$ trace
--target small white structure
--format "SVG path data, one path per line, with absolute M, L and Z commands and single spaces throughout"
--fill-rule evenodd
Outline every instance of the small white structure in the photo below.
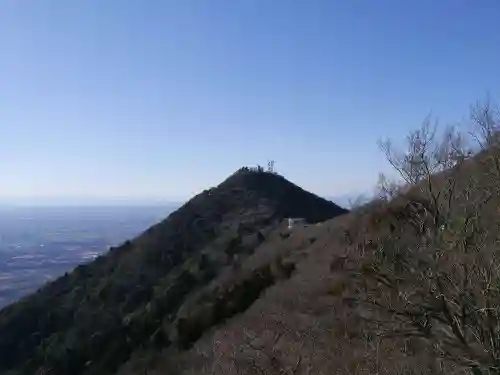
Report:
M 288 228 L 289 230 L 293 229 L 294 226 L 299 225 L 303 225 L 307 224 L 306 219 L 302 218 L 288 218 Z

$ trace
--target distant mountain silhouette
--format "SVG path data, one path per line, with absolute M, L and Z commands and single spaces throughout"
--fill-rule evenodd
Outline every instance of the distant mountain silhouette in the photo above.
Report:
M 189 314 L 179 315 L 180 308 L 226 269 L 230 269 L 247 257 L 288 217 L 301 217 L 312 223 L 325 220 L 348 212 L 335 204 L 306 191 L 277 174 L 242 168 L 216 187 L 198 194 L 164 220 L 148 229 L 138 237 L 112 249 L 89 264 L 78 266 L 75 270 L 44 286 L 35 293 L 0 311 L 0 373 L 32 375 L 40 370 L 50 374 L 111 374 L 136 353 L 153 348 L 187 347 L 212 325 L 246 308 L 273 279 L 277 274 L 290 273 L 291 268 L 286 265 L 261 270 L 256 276 L 236 284 L 210 302 L 211 320 L 188 319 Z

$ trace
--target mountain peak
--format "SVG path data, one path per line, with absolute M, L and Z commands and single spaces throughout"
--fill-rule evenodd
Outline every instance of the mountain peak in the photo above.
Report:
M 275 211 L 275 215 L 282 218 L 289 217 L 302 217 L 311 222 L 323 221 L 330 218 L 346 212 L 346 210 L 329 201 L 307 191 L 301 188 L 275 172 L 270 171 L 266 171 L 261 167 L 252 168 L 246 167 L 242 167 L 215 188 L 211 190 L 211 194 L 218 193 L 231 195 L 236 201 L 236 205 L 244 205 L 248 201 L 244 199 L 245 194 L 254 204 L 258 202 L 271 206 Z

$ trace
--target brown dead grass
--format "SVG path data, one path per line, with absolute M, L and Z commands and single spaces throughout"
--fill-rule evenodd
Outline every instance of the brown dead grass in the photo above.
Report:
M 462 373 L 461 369 L 450 363 L 436 359 L 435 353 L 421 339 L 405 337 L 388 339 L 379 337 L 380 325 L 374 324 L 370 318 L 374 312 L 349 300 L 348 296 L 359 296 L 358 287 L 351 279 L 349 270 L 359 259 L 360 253 L 355 250 L 359 244 L 346 242 L 346 232 L 356 230 L 351 236 L 364 235 L 368 244 L 377 237 L 371 223 L 378 214 L 364 212 L 344 216 L 318 226 L 297 229 L 285 240 L 276 237 L 262 245 L 253 256 L 253 262 L 260 261 L 273 249 L 296 262 L 297 269 L 290 279 L 284 280 L 269 288 L 247 311 L 205 334 L 189 351 L 181 353 L 164 353 L 160 364 L 153 366 L 167 374 L 351 374 L 413 374 Z M 310 238 L 317 239 L 311 244 Z

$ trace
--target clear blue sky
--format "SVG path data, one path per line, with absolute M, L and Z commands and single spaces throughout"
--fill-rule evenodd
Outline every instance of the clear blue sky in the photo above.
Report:
M 390 136 L 399 139 L 432 111 L 444 121 L 459 120 L 466 115 L 470 104 L 488 92 L 497 99 L 500 87 L 500 0 L 377 0 L 155 0 L 4 1 L 0 5 L 0 200 L 73 199 L 183 199 L 217 183 L 242 165 L 266 164 L 268 159 L 276 160 L 276 170 L 304 188 L 328 197 L 370 190 L 380 170 L 386 168 L 375 143 L 379 137 Z

